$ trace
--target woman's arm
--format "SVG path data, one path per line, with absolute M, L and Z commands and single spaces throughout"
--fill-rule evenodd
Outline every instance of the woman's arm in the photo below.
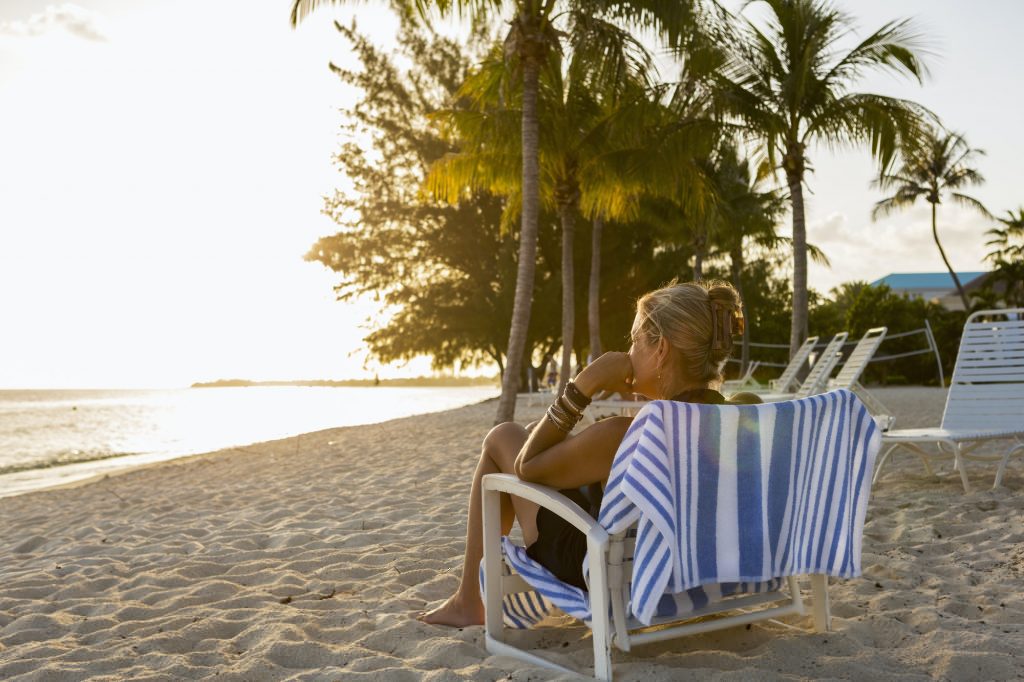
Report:
M 600 421 L 583 430 L 579 435 L 569 438 L 546 419 L 534 429 L 516 460 L 515 468 L 517 476 L 524 481 L 546 485 L 559 489 L 580 487 L 587 484 L 606 480 L 615 454 L 633 419 L 626 417 L 612 417 Z
M 524 481 L 538 483 L 558 488 L 572 488 L 606 479 L 615 453 L 632 420 L 620 417 L 600 421 L 571 438 L 547 418 L 542 419 L 532 431 L 516 459 L 515 472 Z M 574 381 L 576 388 L 589 397 L 602 390 L 629 391 L 632 383 L 633 371 L 629 356 L 624 353 L 605 353 L 581 372 Z

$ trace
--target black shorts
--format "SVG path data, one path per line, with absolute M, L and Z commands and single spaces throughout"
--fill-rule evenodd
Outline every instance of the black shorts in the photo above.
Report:
M 582 567 L 587 551 L 587 537 L 570 523 L 548 509 L 541 507 L 538 511 L 536 522 L 538 533 L 537 540 L 527 548 L 527 555 L 542 565 L 561 581 L 586 590 Z M 568 497 L 595 518 L 600 506 L 600 484 L 595 484 L 586 489 L 569 489 L 559 491 Z

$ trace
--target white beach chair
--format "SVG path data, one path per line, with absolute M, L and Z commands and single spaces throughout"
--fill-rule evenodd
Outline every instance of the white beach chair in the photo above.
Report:
M 829 380 L 828 388 L 843 388 L 851 390 L 861 399 L 875 417 L 880 427 L 884 430 L 890 429 L 895 418 L 891 411 L 858 381 L 876 353 L 887 333 L 887 327 L 871 328 L 864 334 L 845 361 L 835 378 Z
M 795 393 L 787 393 L 777 392 L 758 394 L 764 402 L 769 402 L 801 398 L 821 393 L 826 390 L 830 375 L 842 356 L 842 348 L 848 336 L 848 332 L 841 332 L 835 335 L 814 363 L 808 375 L 800 385 Z
M 723 390 L 735 391 L 747 388 L 754 389 L 759 388 L 760 384 L 752 377 L 754 373 L 760 365 L 760 361 L 753 361 L 748 363 L 747 369 L 743 375 L 737 379 L 724 381 L 722 385 Z
M 807 362 L 820 337 L 812 335 L 804 342 L 790 360 L 780 376 L 770 381 L 768 387 L 770 392 L 777 393 L 784 393 L 795 392 L 799 385 L 798 374 Z
M 599 411 L 608 411 L 615 415 L 631 417 L 635 416 L 637 412 L 649 403 L 649 400 L 628 400 L 605 399 L 601 400 L 593 400 L 584 413 L 583 419 L 580 423 L 587 424 L 592 423 Z
M 821 632 L 831 628 L 827 575 L 850 577 L 860 574 L 861 542 L 874 458 L 879 446 L 877 426 L 853 392 L 840 390 L 795 401 L 745 406 L 702 405 L 653 400 L 642 409 L 615 456 L 597 521 L 558 491 L 499 473 L 483 477 L 484 555 L 481 571 L 485 605 L 485 641 L 489 653 L 516 657 L 542 667 L 578 673 L 542 655 L 516 647 L 505 625 L 542 620 L 544 606 L 555 604 L 593 629 L 594 677 L 612 679 L 611 646 L 629 652 L 633 646 L 807 612 L 797 576 L 810 575 L 814 629 Z M 586 535 L 588 551 L 585 566 L 590 592 L 561 583 L 500 534 L 502 492 L 529 499 L 561 516 Z
M 971 314 L 965 324 L 941 422 L 937 428 L 891 430 L 883 435 L 883 444 L 890 446 L 880 459 L 874 477 L 877 481 L 885 463 L 897 448 L 904 448 L 918 455 L 928 473 L 933 474 L 929 460 L 933 457 L 952 457 L 965 492 L 970 492 L 964 460 L 999 461 L 993 488 L 1000 486 L 1010 455 L 1024 450 L 1024 308 L 1004 310 L 985 310 Z M 973 451 L 987 441 L 1010 440 L 1008 449 L 1001 455 L 978 454 Z M 937 450 L 925 450 L 922 444 L 935 444 Z

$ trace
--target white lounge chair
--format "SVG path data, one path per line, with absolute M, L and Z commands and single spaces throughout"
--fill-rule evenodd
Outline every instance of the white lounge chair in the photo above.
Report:
M 952 457 L 965 492 L 970 492 L 964 460 L 999 461 L 993 488 L 1000 486 L 1009 457 L 1016 452 L 1024 450 L 1024 308 L 1004 310 L 985 310 L 971 314 L 965 325 L 940 427 L 892 430 L 883 435 L 883 444 L 890 446 L 880 459 L 874 477 L 877 481 L 885 463 L 897 448 L 904 448 L 919 455 L 929 475 L 933 473 L 929 460 L 933 457 Z M 978 454 L 974 452 L 982 443 L 994 440 L 1010 440 L 1008 449 L 1001 455 Z M 937 450 L 925 450 L 921 445 L 936 444 Z
M 743 389 L 756 389 L 761 386 L 753 377 L 754 373 L 760 365 L 760 361 L 753 361 L 748 363 L 747 369 L 742 376 L 736 379 L 724 381 L 722 385 L 723 390 L 735 391 Z
M 842 348 L 848 336 L 847 331 L 836 334 L 813 364 L 810 372 L 794 393 L 775 392 L 763 394 L 758 394 L 764 402 L 772 402 L 797 398 L 801 398 L 821 393 L 826 390 L 828 381 L 832 371 L 838 363 L 842 356 Z
M 840 390 L 791 402 L 738 406 L 706 405 L 653 401 L 644 406 L 616 454 L 597 521 L 554 489 L 522 482 L 513 475 L 493 474 L 483 477 L 485 642 L 490 653 L 516 657 L 542 667 L 578 673 L 544 656 L 516 647 L 505 624 L 542 619 L 542 607 L 554 603 L 592 628 L 595 678 L 612 679 L 611 646 L 627 652 L 637 645 L 807 612 L 797 578 L 810 575 L 814 626 L 819 632 L 831 629 L 826 575 L 849 577 L 860 575 L 861 541 L 873 463 L 879 445 L 878 430 L 866 409 L 852 392 Z M 587 536 L 589 593 L 564 584 L 530 561 L 521 548 L 500 537 L 501 493 L 508 493 L 534 501 L 561 516 Z M 714 601 L 734 589 L 754 589 L 754 594 L 736 594 Z M 510 572 L 507 563 L 516 564 L 521 574 Z
M 779 377 L 769 381 L 769 391 L 775 393 L 784 393 L 795 392 L 799 385 L 798 376 L 800 371 L 808 361 L 809 357 L 818 341 L 819 336 L 811 336 L 804 342 L 793 356 Z
M 650 402 L 649 400 L 602 399 L 600 400 L 593 400 L 585 412 L 581 423 L 586 424 L 593 423 L 596 415 L 603 411 L 622 416 L 634 417 L 636 413 Z
M 845 388 L 853 391 L 865 404 L 874 416 L 880 427 L 884 430 L 890 429 L 895 418 L 891 411 L 862 385 L 859 380 L 886 336 L 887 327 L 870 328 L 860 340 L 841 367 L 839 372 L 835 378 L 829 380 L 828 384 L 829 388 Z

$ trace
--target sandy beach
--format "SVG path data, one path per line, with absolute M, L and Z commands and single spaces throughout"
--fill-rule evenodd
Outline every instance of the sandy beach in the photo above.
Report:
M 339 429 L 161 463 L 77 485 L 0 499 L 0 680 L 176 680 L 212 677 L 228 680 L 548 680 L 573 678 L 486 653 L 482 626 L 457 630 L 425 625 L 411 616 L 454 590 L 461 559 L 470 476 L 496 407 L 490 402 L 442 413 Z M 1003 680 L 1024 678 L 1024 457 L 1012 460 L 1000 490 L 990 490 L 995 464 L 969 463 L 973 493 L 964 495 L 957 474 L 946 464 L 935 478 L 927 475 L 915 457 L 899 456 L 873 491 L 864 538 L 863 578 L 837 582 L 831 587 L 835 633 L 811 634 L 809 618 L 763 624 L 649 646 L 613 656 L 617 680 L 734 679 L 882 679 Z M 898 416 L 897 427 L 938 425 L 945 391 L 929 388 L 872 389 Z M 592 656 L 588 629 L 577 626 L 520 633 L 525 640 L 547 643 L 561 662 L 588 666 Z M 516 418 L 525 423 L 542 412 L 521 400 Z

